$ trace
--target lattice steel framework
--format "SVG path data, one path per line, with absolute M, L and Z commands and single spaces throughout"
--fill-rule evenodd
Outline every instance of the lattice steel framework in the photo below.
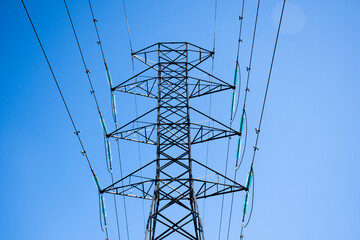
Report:
M 166 43 L 158 43 L 134 53 L 134 57 L 147 65 L 146 69 L 133 77 L 113 88 L 112 91 L 118 91 L 157 99 L 157 107 L 110 133 L 108 137 L 127 140 L 156 145 L 156 159 L 104 189 L 100 192 L 139 198 L 148 199 L 152 201 L 144 240 L 177 239 L 186 239 L 197 240 L 204 239 L 204 234 L 197 203 L 197 199 L 239 191 L 247 189 L 243 186 L 229 179 L 192 158 L 191 151 L 191 145 L 241 134 L 199 111 L 191 107 L 189 103 L 190 99 L 234 88 L 234 87 L 204 71 L 199 68 L 199 64 L 212 57 L 214 53 L 192 44 L 184 42 L 168 42 Z M 192 169 L 195 165 L 199 168 L 206 169 L 212 177 L 205 180 L 194 177 Z M 211 124 L 204 124 L 191 122 L 191 114 L 195 114 L 211 122 Z M 140 176 L 139 172 L 154 166 L 156 170 L 155 178 L 151 176 Z M 156 114 L 157 119 L 155 123 L 143 120 L 152 114 Z M 204 78 L 188 75 L 195 70 L 205 76 Z M 153 63 L 154 56 L 157 61 Z

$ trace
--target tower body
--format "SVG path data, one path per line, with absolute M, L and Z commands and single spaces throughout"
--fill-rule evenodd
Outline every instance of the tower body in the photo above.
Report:
M 188 73 L 188 49 L 186 44 L 179 48 L 174 49 L 158 44 L 158 89 L 157 130 L 157 146 L 156 175 L 154 195 L 147 227 L 147 231 L 148 239 L 152 240 L 165 238 L 170 239 L 203 239 L 202 226 L 194 192 L 194 186 L 192 172 L 189 102 Z M 169 178 L 174 179 L 171 181 L 162 182 L 161 180 Z
M 198 67 L 200 64 L 213 56 L 213 52 L 186 42 L 168 42 L 166 43 L 157 43 L 139 51 L 133 53 L 133 57 L 145 64 L 147 68 L 129 79 L 114 87 L 112 91 L 134 94 L 156 100 L 156 107 L 124 125 L 107 135 L 109 137 L 148 144 L 156 146 L 156 159 L 148 163 L 102 190 L 101 193 L 107 193 L 145 199 L 151 201 L 145 236 L 145 240 L 203 240 L 204 236 L 202 224 L 196 199 L 206 198 L 248 189 L 198 161 L 192 158 L 191 145 L 209 141 L 239 135 L 239 133 L 189 105 L 191 99 L 226 90 L 235 88 Z M 203 175 L 193 177 L 195 168 Z M 191 117 L 195 115 L 200 122 L 191 122 Z M 204 172 L 210 174 L 204 180 L 203 176 Z M 201 124 L 203 119 L 209 124 Z M 144 176 L 144 172 L 152 174 Z M 152 169 L 155 169 L 155 177 Z M 196 71 L 196 76 L 192 73 Z

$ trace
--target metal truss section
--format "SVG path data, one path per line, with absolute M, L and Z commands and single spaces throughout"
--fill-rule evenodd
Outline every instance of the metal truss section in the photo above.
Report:
M 109 137 L 155 145 L 157 144 L 157 130 L 158 124 L 145 121 L 145 118 L 149 115 L 156 113 L 157 108 L 155 108 L 121 127 L 108 135 Z M 218 121 L 191 107 L 189 107 L 190 113 L 201 115 L 206 120 L 199 123 L 190 123 L 189 129 L 191 137 L 190 142 L 192 144 L 202 143 L 208 141 L 239 135 L 241 134 Z M 188 144 L 187 133 L 184 129 L 188 127 L 188 124 L 183 122 L 172 122 L 160 121 L 163 136 L 166 136 L 169 141 L 164 142 L 163 145 L 169 145 L 173 144 L 171 140 L 174 136 L 181 140 L 184 144 Z M 181 108 L 174 107 L 166 110 L 169 115 L 174 114 L 179 115 L 178 110 L 182 112 Z M 202 124 L 202 122 L 208 122 L 208 125 Z
M 140 95 L 156 99 L 158 106 L 107 135 L 114 138 L 140 142 L 156 146 L 156 159 L 141 168 L 102 190 L 101 192 L 151 200 L 151 206 L 146 229 L 145 240 L 180 239 L 204 240 L 204 233 L 197 203 L 197 199 L 245 190 L 246 188 L 223 175 L 193 159 L 191 152 L 191 145 L 241 134 L 190 106 L 189 99 L 225 90 L 235 88 L 230 85 L 200 69 L 199 65 L 215 53 L 186 42 L 174 43 L 156 43 L 149 47 L 133 53 L 135 58 L 146 64 L 146 68 L 138 74 L 112 89 L 112 90 Z M 206 168 L 210 176 L 194 177 L 194 173 L 204 173 Z M 193 118 L 208 121 L 208 124 L 192 121 Z M 194 76 L 198 74 L 203 76 Z M 149 72 L 157 74 L 153 75 Z
M 129 93 L 147 97 L 157 99 L 158 95 L 157 90 L 159 65 L 161 65 L 163 74 L 162 79 L 163 87 L 167 88 L 169 91 L 174 90 L 178 91 L 179 94 L 185 96 L 186 92 L 185 86 L 182 88 L 179 87 L 186 77 L 187 81 L 187 86 L 189 94 L 189 98 L 193 98 L 234 88 L 235 87 L 210 74 L 198 67 L 199 63 L 200 64 L 213 55 L 213 53 L 209 51 L 189 43 L 159 43 L 132 54 L 134 57 L 149 66 L 147 68 L 139 73 L 113 88 L 112 90 L 116 91 Z M 148 59 L 160 50 L 162 54 L 159 59 L 160 62 L 155 62 Z M 194 76 L 188 75 L 184 75 L 190 71 L 195 71 L 195 69 L 200 76 Z M 173 59 L 169 57 L 175 53 L 179 55 Z M 170 98 L 171 94 L 166 96 L 162 96 L 162 98 Z M 187 46 L 187 51 L 184 47 Z M 191 60 L 186 61 L 186 58 Z
M 152 175 L 146 176 L 140 173 L 148 168 L 152 170 L 156 170 L 155 165 L 156 159 L 148 164 L 139 169 L 138 169 L 127 176 L 119 180 L 113 184 L 102 190 L 102 193 L 107 193 L 145 199 L 149 200 L 153 200 L 154 187 L 156 184 Z M 204 172 L 206 168 L 209 175 L 205 176 L 195 177 L 192 179 L 194 182 L 194 188 L 197 189 L 196 194 L 196 198 L 199 199 L 240 191 L 248 189 L 221 174 L 193 159 L 193 167 L 200 167 L 202 172 Z M 156 180 L 159 181 L 163 184 L 162 188 L 167 188 L 171 193 L 161 196 L 164 198 L 172 197 L 173 193 L 177 194 L 180 193 L 180 195 L 176 197 L 180 200 L 190 200 L 187 195 L 182 192 L 181 189 L 191 179 L 185 178 L 178 178 L 173 176 L 173 177 L 161 179 Z M 172 164 L 185 164 L 175 158 L 174 160 L 168 160 L 164 166 L 169 166 Z M 186 187 L 184 192 L 189 191 Z M 181 181 L 181 185 L 177 183 Z

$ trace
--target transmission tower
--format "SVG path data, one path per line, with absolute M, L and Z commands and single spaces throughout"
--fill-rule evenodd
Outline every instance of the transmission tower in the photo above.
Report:
M 151 200 L 151 206 L 146 228 L 145 240 L 178 239 L 204 240 L 203 226 L 200 217 L 197 200 L 203 198 L 241 191 L 248 189 L 198 161 L 192 158 L 191 148 L 193 144 L 203 143 L 209 141 L 239 135 L 241 134 L 189 105 L 190 99 L 235 88 L 198 67 L 199 65 L 213 56 L 213 52 L 186 42 L 163 42 L 154 44 L 142 50 L 132 53 L 133 57 L 137 59 L 146 65 L 145 69 L 131 78 L 116 86 L 111 90 L 157 99 L 157 106 L 151 110 L 108 134 L 107 137 L 128 140 L 156 146 L 156 159 L 105 188 L 101 192 Z M 203 179 L 193 175 L 195 167 L 209 173 L 209 177 Z M 195 114 L 210 123 L 206 124 L 190 121 Z M 156 172 L 151 176 L 144 176 L 139 173 L 150 168 Z M 189 74 L 194 72 L 201 73 L 202 77 Z M 147 121 L 150 115 L 154 122 Z

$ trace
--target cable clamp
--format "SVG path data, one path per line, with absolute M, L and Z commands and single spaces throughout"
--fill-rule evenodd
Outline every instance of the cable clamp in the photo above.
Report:
M 80 131 L 79 129 L 79 131 L 75 131 L 74 134 L 79 135 Z
M 97 41 L 97 44 L 100 45 L 101 43 L 101 41 Z
M 257 134 L 261 133 L 260 132 L 260 129 L 255 128 L 256 135 Z
M 251 68 L 247 66 L 246 69 L 246 71 L 250 71 L 251 69 Z
M 239 16 L 239 20 L 243 20 L 243 17 L 241 16 Z
M 86 151 L 85 150 L 83 151 L 80 152 L 85 156 L 86 155 Z
M 238 41 L 239 42 L 243 42 L 243 41 L 240 37 Z
M 86 68 L 86 72 L 87 74 L 92 72 L 90 70 Z
M 250 92 L 250 90 L 247 86 L 245 90 L 245 91 Z
M 255 146 L 252 148 L 254 148 L 254 152 L 255 151 L 259 150 L 259 148 Z
M 240 235 L 240 239 L 243 239 L 244 235 Z
M 94 18 L 93 17 L 93 22 L 98 22 L 98 20 Z
M 95 91 L 94 90 L 90 90 L 90 93 L 93 94 L 94 94 Z

